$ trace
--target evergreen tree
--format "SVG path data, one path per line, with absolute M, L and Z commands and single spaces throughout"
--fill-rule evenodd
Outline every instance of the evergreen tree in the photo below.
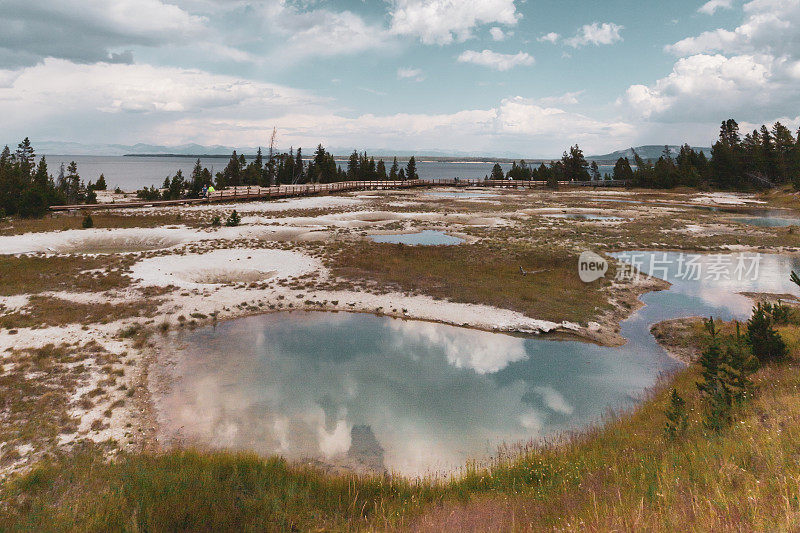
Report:
M 15 154 L 15 158 L 20 168 L 20 170 L 25 182 L 32 176 L 35 166 L 35 153 L 28 137 L 26 137 L 18 146 L 18 148 Z
M 44 155 L 40 158 L 34 177 L 33 181 L 35 187 L 39 188 L 41 191 L 45 191 L 48 187 L 49 182 L 49 178 L 46 160 L 46 158 Z
M 590 166 L 590 172 L 591 180 L 596 181 L 601 179 L 601 177 L 599 169 L 597 162 L 593 160 Z
M 219 189 L 230 186 L 237 186 L 241 184 L 241 173 L 244 157 L 240 158 L 235 150 L 234 150 L 228 163 L 224 170 L 220 173 L 218 173 L 215 186 Z
M 107 190 L 107 184 L 105 179 L 104 174 L 101 173 L 101 174 L 94 186 L 94 190 L 98 190 L 103 191 Z
M 397 159 L 397 157 L 394 157 L 392 166 L 391 166 L 389 174 L 389 180 L 397 181 L 398 177 L 399 167 Z
M 688 414 L 686 410 L 685 401 L 678 393 L 676 389 L 672 387 L 670 395 L 670 402 L 665 412 L 666 420 L 664 431 L 664 436 L 667 441 L 674 441 L 684 435 L 688 426 Z
M 383 159 L 379 159 L 376 168 L 376 179 L 381 180 L 387 180 L 387 174 L 385 164 Z
M 613 180 L 631 180 L 633 177 L 633 171 L 631 167 L 630 163 L 627 157 L 620 157 L 617 161 L 614 167 L 613 172 Z
M 584 156 L 582 151 L 577 144 L 569 148 L 568 152 L 564 152 L 561 162 L 563 166 L 564 174 L 564 178 L 569 181 L 585 181 L 589 179 L 589 174 L 588 169 L 589 165 Z
M 414 180 L 419 179 L 417 172 L 416 165 L 416 161 L 414 156 L 411 156 L 407 164 L 406 171 L 406 178 L 410 180 Z
M 294 177 L 291 183 L 303 183 L 304 167 L 304 161 L 303 163 L 301 148 L 299 147 L 296 153 L 295 159 L 294 170 Z
M 752 350 L 753 355 L 762 363 L 781 360 L 789 353 L 786 345 L 779 333 L 774 329 L 773 325 L 772 318 L 760 301 L 753 309 L 753 313 L 747 324 L 747 342 Z
M 499 163 L 495 163 L 492 169 L 491 175 L 490 178 L 492 180 L 503 180 L 505 176 L 504 172 L 501 167 Z

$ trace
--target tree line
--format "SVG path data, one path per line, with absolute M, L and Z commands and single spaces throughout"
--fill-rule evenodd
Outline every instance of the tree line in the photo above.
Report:
M 611 174 L 601 175 L 596 161 L 589 162 L 577 144 L 565 151 L 561 159 L 535 167 L 520 159 L 506 172 L 496 163 L 487 178 L 544 181 L 554 189 L 561 182 L 609 179 L 624 180 L 634 187 L 651 188 L 671 188 L 680 186 L 732 190 L 747 190 L 791 183 L 800 190 L 800 131 L 795 135 L 778 121 L 770 127 L 764 125 L 742 136 L 737 121 L 730 119 L 722 122 L 718 139 L 713 145 L 710 158 L 685 143 L 676 156 L 666 147 L 661 157 L 654 161 L 642 159 L 634 150 L 632 162 L 628 157 L 618 159 Z M 412 156 L 403 169 L 395 157 L 388 169 L 386 162 L 356 151 L 351 154 L 344 169 L 336 163 L 333 155 L 320 144 L 307 162 L 300 150 L 264 156 L 259 148 L 255 158 L 248 163 L 244 156 L 234 151 L 224 169 L 214 175 L 197 161 L 190 175 L 185 177 L 180 169 L 174 176 L 166 178 L 162 188 L 149 187 L 136 192 L 139 197 L 148 200 L 191 198 L 200 197 L 204 188 L 249 185 L 268 186 L 281 184 L 328 183 L 350 180 L 395 180 L 418 179 L 416 160 Z M 60 167 L 56 178 L 49 172 L 44 155 L 38 161 L 29 139 L 25 138 L 13 153 L 6 145 L 0 154 L 0 215 L 40 216 L 52 205 L 96 203 L 96 191 L 107 188 L 102 174 L 96 183 L 85 183 L 80 176 L 75 162 Z
M 633 149 L 633 161 L 626 157 L 618 158 L 611 173 L 601 176 L 596 160 L 589 163 L 578 145 L 570 147 L 559 160 L 534 168 L 521 161 L 512 163 L 512 168 L 505 173 L 499 164 L 495 164 L 489 179 L 539 180 L 555 184 L 559 181 L 582 181 L 606 179 L 625 180 L 635 187 L 668 189 L 681 186 L 738 190 L 755 189 L 791 183 L 800 190 L 800 129 L 796 135 L 778 121 L 769 128 L 765 124 L 742 137 L 737 121 L 730 119 L 721 123 L 719 138 L 712 147 L 710 158 L 685 143 L 674 158 L 670 147 L 666 146 L 660 158 L 654 161 L 642 159 Z
M 254 159 L 248 163 L 244 155 L 234 150 L 224 169 L 214 175 L 197 160 L 190 176 L 184 177 L 181 169 L 172 177 L 166 178 L 160 190 L 154 187 L 146 188 L 136 192 L 139 197 L 146 200 L 197 198 L 201 196 L 203 190 L 213 186 L 217 189 L 239 186 L 263 186 L 314 183 L 329 183 L 353 180 L 366 181 L 419 179 L 414 155 L 409 159 L 405 168 L 401 168 L 396 157 L 388 171 L 384 159 L 376 160 L 365 153 L 354 151 L 349 157 L 346 170 L 337 164 L 333 155 L 320 144 L 309 161 L 304 161 L 301 148 L 265 158 L 260 147 Z
M 49 173 L 46 157 L 41 155 L 37 164 L 35 151 L 29 139 L 25 138 L 12 153 L 7 145 L 0 153 L 0 217 L 15 215 L 23 217 L 33 217 L 42 216 L 50 205 L 59 205 L 97 202 L 96 191 L 106 189 L 105 177 L 101 174 L 96 183 L 85 183 L 79 175 L 77 164 L 73 161 L 68 165 L 61 164 L 56 178 Z

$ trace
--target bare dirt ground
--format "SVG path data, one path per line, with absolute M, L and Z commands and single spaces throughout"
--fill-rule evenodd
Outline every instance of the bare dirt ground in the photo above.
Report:
M 148 366 L 158 355 L 156 337 L 169 329 L 201 327 L 246 315 L 287 310 L 328 310 L 374 313 L 494 331 L 566 335 L 604 344 L 620 344 L 619 321 L 639 307 L 638 295 L 669 286 L 660 280 L 642 278 L 636 283 L 607 278 L 586 286 L 577 280 L 577 256 L 586 249 L 603 254 L 626 250 L 761 251 L 800 252 L 800 230 L 796 227 L 767 228 L 734 222 L 742 209 L 786 205 L 785 198 L 719 193 L 588 190 L 556 191 L 503 190 L 477 191 L 474 197 L 437 195 L 430 191 L 379 191 L 268 202 L 122 210 L 95 216 L 95 229 L 81 230 L 76 216 L 67 215 L 36 221 L 9 221 L 0 224 L 0 390 L 0 475 L 24 469 L 36 459 L 90 440 L 106 448 L 108 453 L 154 445 L 154 422 L 149 404 Z M 399 245 L 371 245 L 370 235 L 438 230 L 465 240 L 458 247 L 415 252 L 423 270 L 440 273 L 476 268 L 470 261 L 476 250 L 494 259 L 485 281 L 495 287 L 483 297 L 456 275 L 425 284 L 380 271 L 380 260 L 351 273 L 341 261 L 354 246 L 369 246 L 374 257 L 397 260 Z M 215 215 L 224 221 L 234 209 L 242 215 L 241 226 L 212 227 Z M 564 301 L 573 302 L 565 315 Z

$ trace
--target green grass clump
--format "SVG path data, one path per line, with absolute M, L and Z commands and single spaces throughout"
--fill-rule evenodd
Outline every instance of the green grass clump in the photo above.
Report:
M 595 318 L 602 310 L 611 308 L 606 290 L 614 276 L 614 265 L 604 279 L 586 285 L 579 279 L 577 268 L 578 253 L 552 246 L 543 247 L 509 244 L 500 245 L 484 244 L 449 246 L 408 246 L 393 244 L 361 242 L 343 246 L 330 261 L 336 275 L 358 282 L 366 280 L 376 281 L 379 286 L 396 288 L 465 303 L 484 304 L 517 311 L 534 318 L 558 321 L 564 320 L 582 322 Z M 521 275 L 520 267 L 527 271 L 529 275 Z
M 437 491 L 426 485 L 388 477 L 359 478 L 355 476 L 327 474 L 314 468 L 290 466 L 281 458 L 263 459 L 251 454 L 209 453 L 178 451 L 162 454 L 122 455 L 111 463 L 105 463 L 97 451 L 89 449 L 72 455 L 67 465 L 59 462 L 42 463 L 26 475 L 7 485 L 2 492 L 2 500 L 11 512 L 0 518 L 0 529 L 83 531 L 135 530 L 144 531 L 295 531 L 315 528 L 349 530 L 362 528 L 374 523 L 390 523 L 402 510 L 411 511 L 437 498 Z

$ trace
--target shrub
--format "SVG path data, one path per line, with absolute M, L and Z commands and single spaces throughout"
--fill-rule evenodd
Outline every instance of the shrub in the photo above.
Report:
M 91 214 L 86 214 L 82 222 L 82 227 L 85 229 L 93 228 L 94 226 L 93 218 L 92 218 Z
M 215 215 L 212 219 L 211 222 L 211 226 L 216 227 L 217 227 L 221 226 L 221 219 L 219 215 Z
M 736 329 L 736 335 L 731 343 L 723 347 L 718 331 L 712 317 L 704 323 L 711 337 L 709 345 L 702 353 L 698 361 L 702 368 L 701 373 L 703 380 L 696 385 L 707 402 L 707 410 L 704 425 L 715 432 L 719 432 L 731 423 L 733 416 L 733 408 L 745 400 L 751 388 L 749 377 L 757 368 L 757 362 L 739 332 L 738 323 Z
M 236 210 L 235 209 L 227 219 L 225 223 L 226 226 L 231 227 L 237 226 L 241 223 L 241 218 L 239 214 L 238 214 Z
M 769 316 L 774 324 L 781 325 L 786 325 L 791 322 L 793 313 L 789 306 L 784 305 L 779 299 L 776 303 L 765 303 L 764 306 L 765 311 Z
M 753 309 L 753 314 L 747 323 L 747 342 L 751 348 L 754 356 L 761 362 L 769 362 L 783 359 L 788 353 L 787 347 L 780 335 L 773 327 L 773 320 L 767 307 L 763 304 L 759 302 Z
M 688 425 L 688 414 L 686 410 L 685 400 L 680 396 L 674 387 L 670 394 L 670 402 L 665 412 L 666 422 L 664 429 L 664 438 L 668 441 L 673 441 L 684 435 Z

